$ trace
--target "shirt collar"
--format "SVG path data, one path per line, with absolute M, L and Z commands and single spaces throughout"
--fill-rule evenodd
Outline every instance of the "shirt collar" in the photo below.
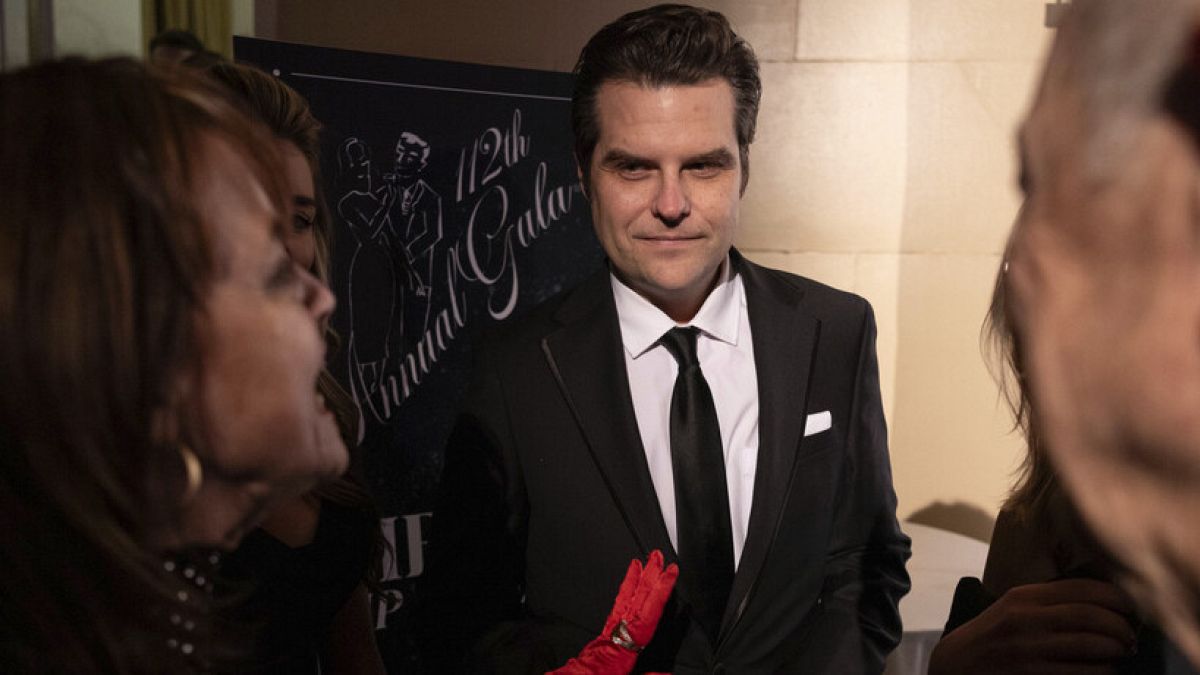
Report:
M 636 359 L 653 347 L 666 332 L 678 325 L 671 318 L 645 298 L 632 289 L 610 272 L 610 280 L 614 295 L 624 347 L 631 357 Z M 711 338 L 736 346 L 741 316 L 745 304 L 741 278 L 734 271 L 728 255 L 721 267 L 721 280 L 710 293 L 693 319 L 684 325 L 696 327 Z

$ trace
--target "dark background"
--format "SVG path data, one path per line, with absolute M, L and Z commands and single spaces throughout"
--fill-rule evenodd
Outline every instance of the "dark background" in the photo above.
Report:
M 592 231 L 588 206 L 577 185 L 568 117 L 572 77 L 566 74 L 428 60 L 236 38 L 235 57 L 274 73 L 305 96 L 324 125 L 321 187 L 329 204 L 335 235 L 330 282 L 339 302 L 332 324 L 342 338 L 341 348 L 330 355 L 330 369 L 364 407 L 365 432 L 356 452 L 356 463 L 381 509 L 385 534 L 396 548 L 396 558 L 388 568 L 385 586 L 399 593 L 401 605 L 389 612 L 376 608 L 379 643 L 390 672 L 411 672 L 419 668 L 411 639 L 413 581 L 423 570 L 422 550 L 446 440 L 466 384 L 470 362 L 470 336 L 499 321 L 511 320 L 594 271 L 604 259 Z M 396 246 L 403 237 L 397 222 L 388 223 L 397 292 L 370 293 L 365 261 L 364 245 L 337 211 L 339 200 L 353 188 L 342 149 L 347 139 L 356 138 L 370 151 L 372 190 L 378 190 L 395 167 L 395 147 L 402 132 L 412 132 L 430 144 L 429 158 L 420 178 L 441 197 L 442 237 L 432 249 L 432 274 L 425 258 L 406 264 Z M 382 377 L 364 385 L 347 349 L 354 329 L 364 335 L 390 314 L 394 316 Z M 425 277 L 426 296 L 416 295 L 408 268 Z M 476 161 L 474 194 L 469 190 L 471 157 Z M 349 309 L 351 283 L 355 281 L 353 323 Z M 511 312 L 500 312 L 516 294 Z

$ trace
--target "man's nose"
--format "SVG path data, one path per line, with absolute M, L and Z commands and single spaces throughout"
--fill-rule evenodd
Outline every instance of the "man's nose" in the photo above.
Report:
M 668 175 L 664 177 L 661 183 L 653 205 L 653 213 L 669 227 L 678 226 L 690 213 L 690 200 L 685 185 L 678 177 Z

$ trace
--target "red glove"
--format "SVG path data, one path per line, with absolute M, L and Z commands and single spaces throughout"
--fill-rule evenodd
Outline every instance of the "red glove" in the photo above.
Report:
M 631 672 L 643 647 L 650 642 L 678 576 L 678 568 L 674 563 L 665 568 L 661 551 L 655 550 L 650 555 L 645 566 L 637 558 L 631 562 L 612 609 L 600 636 L 586 645 L 579 655 L 560 668 L 547 675 L 624 675 Z

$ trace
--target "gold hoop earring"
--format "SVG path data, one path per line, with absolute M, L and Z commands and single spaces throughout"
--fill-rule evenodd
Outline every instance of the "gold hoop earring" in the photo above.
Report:
M 198 494 L 203 480 L 203 472 L 201 463 L 196 455 L 189 446 L 181 443 L 178 450 L 184 466 L 186 477 L 186 486 L 182 500 L 182 504 L 186 505 Z

